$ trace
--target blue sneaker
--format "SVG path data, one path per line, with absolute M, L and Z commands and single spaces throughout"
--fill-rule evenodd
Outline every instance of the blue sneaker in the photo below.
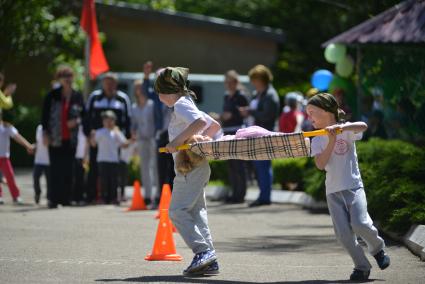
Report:
M 386 254 L 384 250 L 382 250 L 378 252 L 374 257 L 375 258 L 377 263 L 381 270 L 383 270 L 387 268 L 390 264 L 390 259 L 388 255 Z
M 183 271 L 183 275 L 194 275 L 195 272 L 199 272 L 210 265 L 211 264 L 215 261 L 216 261 L 217 257 L 214 251 L 208 250 L 197 254 L 196 253 L 190 265 Z
M 219 273 L 219 266 L 217 260 L 215 260 L 203 270 L 201 270 L 203 273 L 203 275 L 218 275 Z

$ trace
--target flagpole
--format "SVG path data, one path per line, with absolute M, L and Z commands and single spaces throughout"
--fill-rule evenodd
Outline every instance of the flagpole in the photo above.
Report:
M 85 47 L 85 60 L 84 85 L 84 92 L 83 94 L 86 100 L 88 98 L 90 91 L 90 47 L 90 38 L 87 34 L 86 38 Z

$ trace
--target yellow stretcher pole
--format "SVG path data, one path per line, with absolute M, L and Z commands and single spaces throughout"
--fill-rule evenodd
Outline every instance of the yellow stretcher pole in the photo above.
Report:
M 303 136 L 306 137 L 310 137 L 327 135 L 328 133 L 325 129 L 322 129 L 313 131 L 306 132 L 302 132 Z M 177 150 L 186 150 L 190 149 L 191 145 L 192 144 L 184 144 L 182 145 L 177 147 Z M 166 153 L 168 152 L 166 148 L 164 147 L 159 148 L 159 150 L 160 153 Z M 337 131 L 338 134 L 342 132 L 340 129 L 339 131 Z

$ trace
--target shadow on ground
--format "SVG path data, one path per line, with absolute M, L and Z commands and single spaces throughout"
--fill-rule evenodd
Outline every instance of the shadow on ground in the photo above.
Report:
M 192 278 L 187 277 L 179 275 L 171 275 L 169 276 L 145 276 L 129 278 L 119 279 L 97 279 L 96 282 L 129 282 L 152 283 L 158 282 L 167 283 L 187 283 L 210 284 L 244 284 L 242 283 L 253 284 L 257 283 L 260 284 L 314 284 L 341 283 L 354 283 L 349 280 L 313 280 L 291 281 L 267 282 L 236 281 L 234 280 L 216 280 L 212 277 Z M 364 283 L 376 281 L 382 281 L 384 280 L 370 279 L 368 281 L 362 282 Z

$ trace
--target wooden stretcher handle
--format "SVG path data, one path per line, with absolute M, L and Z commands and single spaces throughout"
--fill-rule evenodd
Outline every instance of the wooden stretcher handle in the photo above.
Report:
M 311 131 L 307 132 L 303 132 L 303 136 L 306 137 L 310 137 L 319 136 L 328 135 L 328 133 L 325 129 L 321 129 L 319 130 Z M 342 133 L 342 130 L 338 129 L 337 131 L 337 135 L 338 134 Z
M 186 150 L 190 149 L 191 145 L 189 144 L 184 144 L 179 146 L 178 145 L 177 150 Z M 160 147 L 159 150 L 160 153 L 168 153 L 167 148 L 165 147 Z

